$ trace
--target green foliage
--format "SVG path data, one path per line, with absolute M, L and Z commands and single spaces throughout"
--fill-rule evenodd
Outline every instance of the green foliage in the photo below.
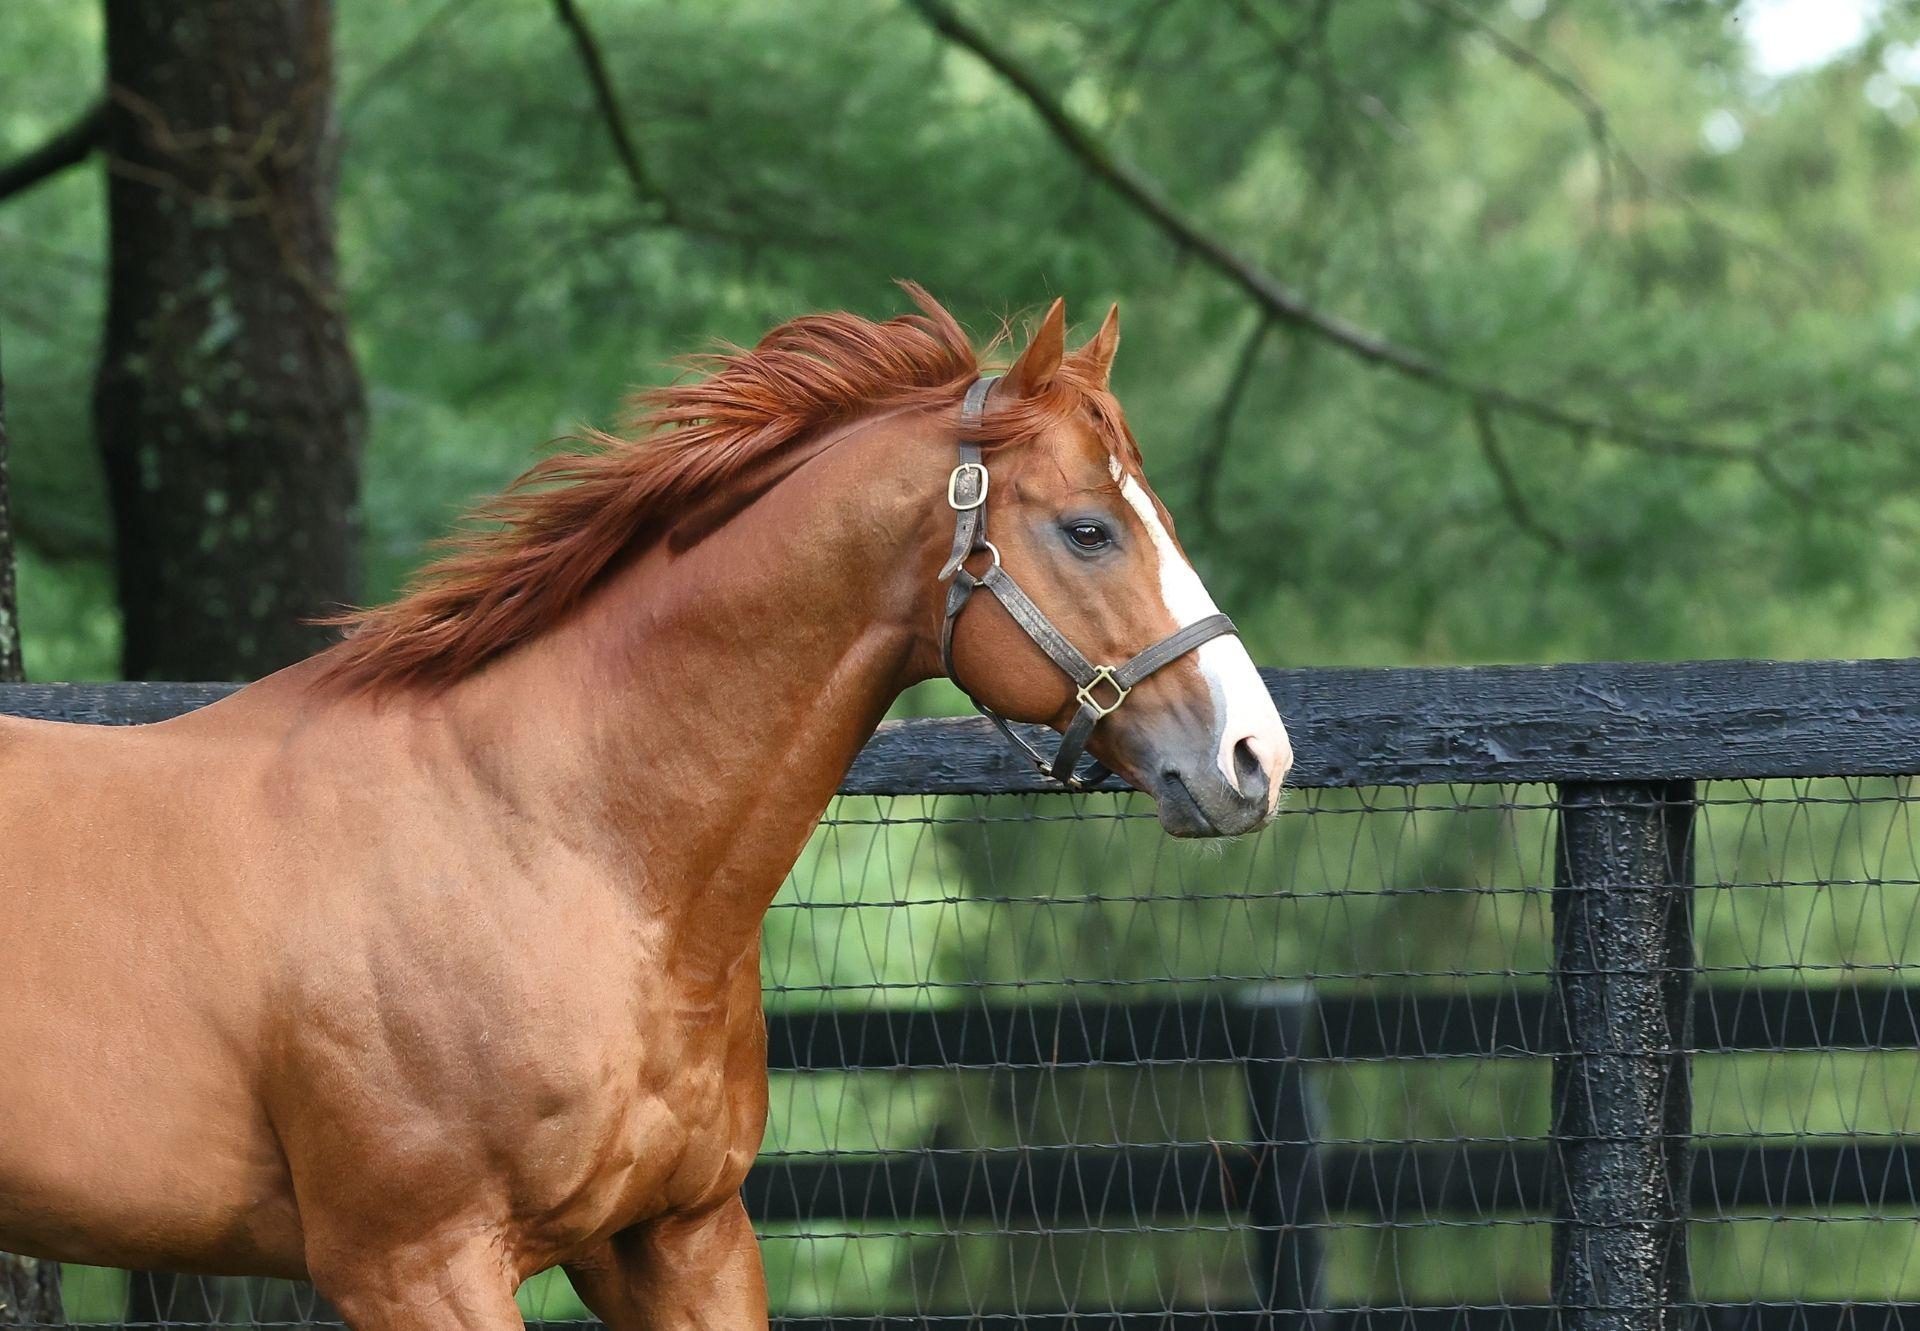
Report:
M 1268 338 L 1205 494 L 1217 404 L 1252 316 L 1243 297 L 1183 257 L 1068 156 L 1003 82 L 895 3 L 849 0 L 833 17 L 770 0 L 711 7 L 644 0 L 590 6 L 638 144 L 685 224 L 660 225 L 620 171 L 568 38 L 543 4 L 458 0 L 425 10 L 348 0 L 341 13 L 342 251 L 358 346 L 375 399 L 368 495 L 373 593 L 390 591 L 458 508 L 515 475 L 544 441 L 612 415 L 624 389 L 661 378 L 666 358 L 821 306 L 896 311 L 895 275 L 918 277 L 985 331 L 1058 291 L 1089 321 L 1113 297 L 1127 313 L 1118 384 L 1193 551 L 1268 661 L 1309 662 L 1902 653 L 1914 649 L 1915 332 L 1920 316 L 1913 94 L 1882 71 L 1916 24 L 1896 6 L 1861 52 L 1777 85 L 1750 76 L 1723 6 L 1377 0 L 1328 6 L 1150 0 L 1035 8 L 981 0 L 970 9 L 1085 120 L 1207 227 L 1313 299 L 1487 384 L 1716 446 L 1765 449 L 1768 466 L 1652 451 L 1504 417 L 1494 421 L 1522 521 L 1458 398 L 1365 366 L 1297 332 Z M 98 168 L 87 167 L 6 204 L 0 232 L 0 318 L 10 349 L 31 669 L 37 676 L 104 673 L 112 656 L 98 566 L 107 534 L 85 408 L 101 303 Z M 81 108 L 97 75 L 98 20 L 91 7 L 33 0 L 11 26 L 0 151 L 24 151 Z M 1596 137 L 1582 101 L 1501 42 L 1584 87 L 1606 118 Z M 1708 116 L 1729 117 L 1745 137 L 1717 153 L 1702 136 Z

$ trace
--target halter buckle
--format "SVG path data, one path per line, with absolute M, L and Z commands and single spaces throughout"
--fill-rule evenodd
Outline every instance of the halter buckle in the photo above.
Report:
M 1076 690 L 1076 695 L 1082 706 L 1093 711 L 1097 719 L 1103 719 L 1119 708 L 1129 695 L 1131 690 L 1120 685 L 1114 675 L 1114 667 L 1100 666 L 1095 669 L 1094 677 Z M 1113 689 L 1116 695 L 1110 703 L 1102 703 L 1091 691 L 1103 683 Z
M 954 468 L 950 475 L 947 490 L 947 501 L 950 507 L 957 512 L 967 512 L 981 507 L 986 501 L 990 483 L 990 475 L 984 465 L 978 462 L 963 462 Z M 977 493 L 969 501 L 961 499 L 960 488 L 964 481 L 972 481 L 977 476 Z

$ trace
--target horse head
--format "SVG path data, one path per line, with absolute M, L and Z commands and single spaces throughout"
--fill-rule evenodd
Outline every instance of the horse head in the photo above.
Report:
M 1063 302 L 1055 300 L 1031 340 L 1004 374 L 973 383 L 960 409 L 958 458 L 946 496 L 957 523 L 945 575 L 953 584 L 942 610 L 943 667 L 989 717 L 1053 725 L 1065 738 L 1051 762 L 1010 727 L 1001 727 L 1034 761 L 1071 787 L 1089 784 L 1076 762 L 1080 749 L 1155 797 L 1162 825 L 1175 836 L 1233 835 L 1253 831 L 1272 818 L 1292 756 L 1287 732 L 1245 647 L 1215 605 L 1177 540 L 1170 515 L 1147 483 L 1139 450 L 1108 381 L 1120 335 L 1116 306 L 1090 341 L 1069 355 L 1065 350 Z

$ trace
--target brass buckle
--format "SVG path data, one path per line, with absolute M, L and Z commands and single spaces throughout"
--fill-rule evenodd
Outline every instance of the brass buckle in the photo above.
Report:
M 956 466 L 950 474 L 947 490 L 947 501 L 952 509 L 958 512 L 970 511 L 981 507 L 986 500 L 990 483 L 990 476 L 983 463 L 965 462 Z M 978 474 L 978 495 L 970 502 L 961 502 L 958 489 L 964 474 L 971 471 Z
M 1114 675 L 1114 668 L 1109 666 L 1098 666 L 1093 678 L 1077 689 L 1076 695 L 1082 706 L 1092 709 L 1098 719 L 1103 719 L 1119 708 L 1131 691 L 1120 685 Z M 1103 683 L 1111 687 L 1117 695 L 1110 704 L 1104 704 L 1094 697 L 1091 691 Z

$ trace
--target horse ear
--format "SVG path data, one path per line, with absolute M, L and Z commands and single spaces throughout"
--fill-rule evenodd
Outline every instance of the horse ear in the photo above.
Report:
M 1117 303 L 1111 306 L 1098 331 L 1076 354 L 1086 362 L 1099 386 L 1103 389 L 1107 386 L 1112 364 L 1119 342 L 1119 313 Z
M 1065 334 L 1064 299 L 1055 298 L 1029 344 L 1005 374 L 1004 389 L 1015 397 L 1034 396 L 1044 391 L 1050 384 L 1064 356 Z

